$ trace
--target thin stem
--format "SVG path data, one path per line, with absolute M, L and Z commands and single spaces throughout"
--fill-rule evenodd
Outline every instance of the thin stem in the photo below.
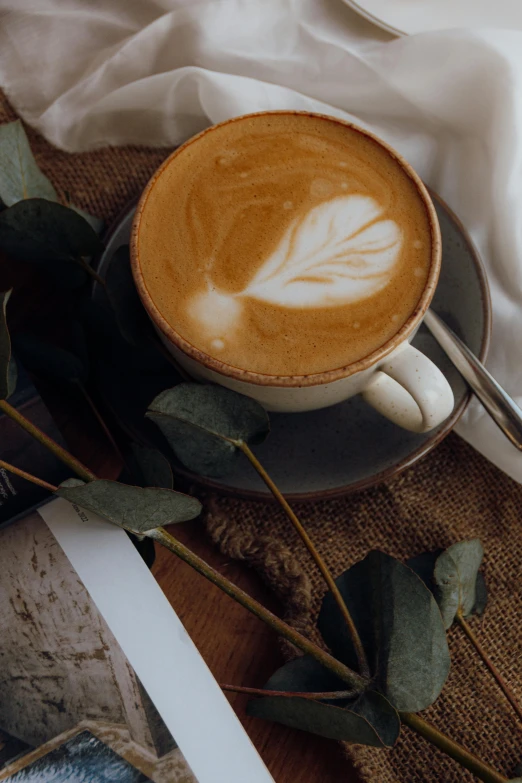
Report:
M 21 477 L 54 493 L 57 487 L 45 481 L 2 460 L 0 460 L 0 469 L 3 469 Z
M 0 409 L 55 455 L 59 459 L 63 462 L 82 479 L 87 482 L 96 479 L 96 476 L 85 466 L 65 449 L 57 443 L 10 405 L 5 399 L 0 402 Z
M 81 268 L 105 289 L 106 287 L 106 283 L 105 279 L 100 276 L 91 266 L 85 258 L 81 257 L 80 259 L 75 258 L 74 260 L 78 263 Z
M 302 692 L 280 691 L 254 688 L 225 684 L 220 684 L 222 690 L 235 693 L 259 696 L 268 697 L 295 697 L 304 698 L 312 700 L 343 700 L 352 698 L 358 694 L 355 690 L 328 692 Z
M 147 535 L 164 546 L 243 606 L 259 618 L 280 635 L 292 643 L 303 652 L 308 654 L 353 688 L 360 692 L 368 685 L 368 679 L 361 676 L 339 661 L 298 632 L 241 589 L 220 574 L 163 528 L 158 528 L 148 532 Z
M 514 695 L 498 670 L 492 662 L 483 648 L 469 624 L 464 618 L 460 610 L 456 616 L 456 620 L 473 646 L 483 662 L 492 675 L 496 682 L 515 712 L 519 719 L 522 721 L 522 710 L 516 700 Z
M 281 506 L 297 532 L 317 566 L 330 590 L 345 621 L 351 637 L 357 657 L 361 674 L 365 677 L 369 677 L 370 672 L 365 652 L 357 629 L 346 604 L 328 568 L 305 529 L 283 495 L 249 447 L 243 440 L 235 443 L 246 456 Z
M 401 721 L 411 729 L 455 760 L 485 783 L 509 783 L 508 778 L 500 774 L 488 764 L 479 759 L 461 745 L 442 733 L 434 726 L 416 714 L 410 713 L 400 713 Z
M 73 381 L 80 391 L 95 418 L 114 451 L 131 477 L 133 476 L 133 471 L 126 460 L 117 443 L 109 428 L 89 393 L 83 384 L 77 378 Z

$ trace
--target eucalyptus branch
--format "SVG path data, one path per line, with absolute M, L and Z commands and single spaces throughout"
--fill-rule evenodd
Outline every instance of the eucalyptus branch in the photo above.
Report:
M 168 549 L 231 597 L 304 652 L 309 654 L 330 671 L 359 691 L 368 682 L 289 626 L 239 588 L 213 569 L 204 561 L 187 548 L 165 530 L 160 528 L 146 534 Z M 411 713 L 399 713 L 402 722 L 429 742 L 455 760 L 485 783 L 509 783 L 508 779 L 418 715 Z M 263 695 L 269 695 L 264 690 Z
M 295 697 L 304 698 L 312 700 L 344 700 L 352 698 L 358 694 L 353 690 L 326 692 L 302 692 L 280 691 L 239 686 L 219 683 L 222 690 L 229 692 L 266 697 Z
M 158 542 L 211 582 L 303 652 L 308 654 L 350 686 L 356 692 L 362 692 L 369 684 L 368 679 L 361 676 L 291 627 L 242 590 L 220 574 L 163 528 L 155 528 L 144 535 Z M 400 713 L 401 722 L 455 760 L 485 783 L 509 783 L 508 779 L 419 716 L 412 713 Z M 59 488 L 0 460 L 0 467 L 10 471 L 53 492 Z M 261 691 L 258 695 L 273 695 L 268 691 Z M 338 693 L 353 695 L 353 690 Z M 240 692 L 250 692 L 258 689 L 244 689 Z M 227 686 L 231 690 L 235 686 Z
M 281 506 L 315 562 L 335 600 L 348 628 L 358 660 L 360 673 L 365 677 L 369 677 L 370 671 L 365 652 L 357 629 L 346 604 L 328 568 L 299 519 L 285 498 L 245 441 L 239 441 L 234 443 L 243 452 L 258 473 Z
M 339 661 L 298 632 L 241 589 L 220 574 L 203 560 L 180 542 L 163 528 L 157 528 L 146 534 L 175 554 L 186 563 L 264 622 L 280 635 L 292 643 L 303 652 L 308 654 L 357 691 L 362 691 L 368 684 L 368 679 L 361 676 Z
M 106 287 L 106 283 L 105 279 L 98 274 L 84 257 L 80 257 L 79 259 L 76 258 L 74 259 L 84 271 L 105 289 Z
M 55 455 L 59 459 L 64 463 L 84 481 L 92 481 L 97 477 L 93 473 L 77 459 L 35 425 L 27 419 L 17 410 L 12 406 L 5 399 L 0 402 L 0 409 Z
M 422 718 L 417 714 L 404 712 L 400 714 L 401 721 L 411 729 L 459 763 L 471 772 L 480 780 L 486 783 L 509 783 L 509 779 L 499 773 L 486 763 L 482 761 L 469 751 L 440 731 L 430 723 Z
M 57 487 L 45 481 L 2 460 L 0 460 L 0 468 L 10 472 L 30 482 L 53 492 L 57 489 Z
M 520 720 L 522 720 L 522 710 L 520 706 L 517 702 L 514 695 L 498 670 L 492 662 L 470 626 L 463 616 L 461 611 L 459 610 L 456 615 L 455 619 L 487 668 L 492 675 L 494 679 Z

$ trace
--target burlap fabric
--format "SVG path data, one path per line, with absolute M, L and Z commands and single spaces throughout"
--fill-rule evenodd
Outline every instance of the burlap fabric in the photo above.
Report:
M 311 503 L 299 506 L 300 517 L 335 575 L 376 547 L 402 559 L 427 549 L 445 547 L 461 539 L 480 536 L 485 548 L 485 574 L 491 597 L 484 618 L 470 621 L 492 657 L 522 702 L 522 635 L 519 631 L 519 620 L 522 616 L 521 584 L 522 489 L 453 434 L 415 467 L 380 486 L 343 499 Z M 314 623 L 324 588 L 297 537 L 275 504 L 208 497 L 207 527 L 214 541 L 229 556 L 244 560 L 256 568 L 283 600 L 288 617 L 301 630 L 313 635 Z M 425 716 L 508 776 L 522 759 L 522 727 L 518 726 L 508 705 L 457 628 L 449 632 L 453 667 L 441 697 Z M 40 165 L 60 190 L 71 192 L 74 202 L 110 222 L 130 198 L 138 192 L 168 151 L 126 148 L 71 155 L 57 151 L 34 133 L 29 136 Z M 387 752 L 355 746 L 346 749 L 364 780 L 374 783 L 454 783 L 473 780 L 472 776 L 406 729 L 395 748 Z M 0 123 L 16 118 L 5 101 L 0 108 Z

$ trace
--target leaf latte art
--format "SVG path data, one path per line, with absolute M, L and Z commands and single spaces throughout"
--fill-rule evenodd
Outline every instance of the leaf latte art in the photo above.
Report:
M 313 208 L 307 215 L 290 226 L 277 249 L 261 268 L 243 294 L 286 307 L 321 307 L 356 301 L 371 295 L 386 285 L 400 249 L 401 237 L 399 228 L 393 221 L 379 219 L 382 213 L 377 203 L 369 196 L 351 195 L 337 198 Z
M 169 324 L 191 345 L 235 367 L 271 375 L 308 374 L 345 366 L 367 355 L 391 338 L 413 312 L 425 285 L 431 261 L 431 232 L 426 210 L 414 183 L 397 161 L 377 143 L 346 125 L 311 115 L 272 114 L 240 118 L 203 134 L 176 152 L 153 185 L 140 220 L 138 249 L 143 275 L 150 297 Z

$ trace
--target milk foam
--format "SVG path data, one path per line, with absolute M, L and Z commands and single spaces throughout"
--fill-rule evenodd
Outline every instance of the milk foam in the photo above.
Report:
M 375 200 L 369 196 L 350 195 L 336 198 L 317 206 L 291 224 L 274 253 L 267 260 L 242 294 L 284 307 L 300 308 L 336 306 L 359 301 L 373 295 L 386 286 L 391 278 L 401 248 L 401 230 L 393 220 L 380 219 L 382 210 Z
M 290 224 L 276 249 L 264 263 L 244 290 L 231 296 L 218 291 L 209 281 L 206 292 L 199 293 L 189 301 L 187 306 L 189 314 L 206 334 L 214 336 L 218 334 L 222 349 L 226 343 L 226 338 L 239 324 L 242 312 L 239 301 L 242 297 L 251 297 L 278 306 L 298 309 L 337 306 L 359 301 L 375 294 L 387 285 L 391 278 L 401 247 L 401 230 L 393 220 L 381 219 L 382 209 L 371 196 L 349 195 L 338 197 L 318 205 Z

